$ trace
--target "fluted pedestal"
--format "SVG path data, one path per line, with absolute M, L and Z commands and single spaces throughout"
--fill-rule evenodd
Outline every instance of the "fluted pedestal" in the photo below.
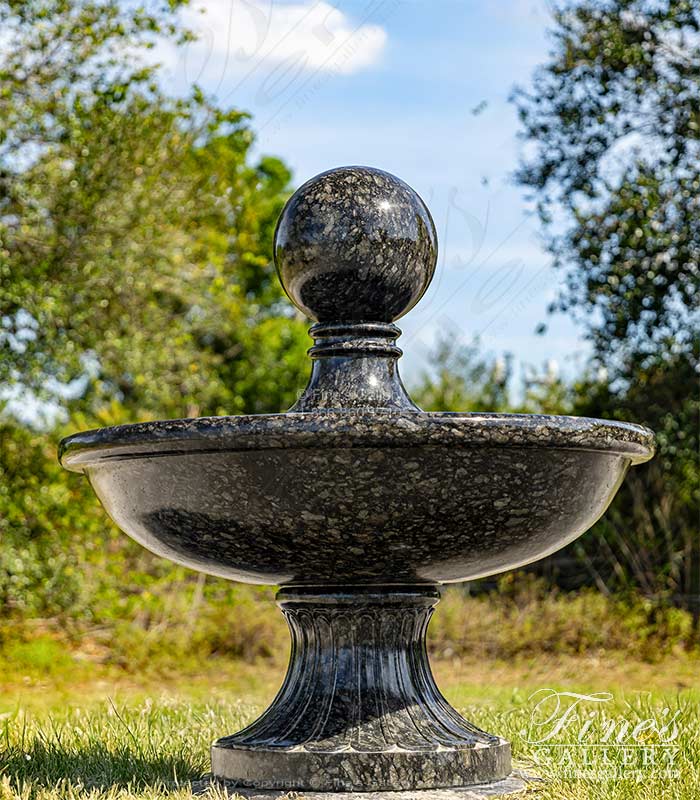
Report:
M 504 779 L 511 771 L 510 746 L 504 739 L 485 733 L 459 715 L 441 695 L 431 674 L 424 637 L 432 611 L 440 597 L 436 589 L 428 586 L 388 587 L 283 588 L 277 599 L 288 621 L 292 637 L 291 657 L 285 682 L 274 701 L 262 716 L 243 731 L 216 741 L 212 749 L 213 775 L 261 789 L 376 792 L 460 787 Z

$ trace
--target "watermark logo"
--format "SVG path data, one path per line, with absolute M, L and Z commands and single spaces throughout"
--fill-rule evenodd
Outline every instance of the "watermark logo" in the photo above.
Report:
M 529 699 L 532 704 L 528 727 L 520 732 L 529 745 L 537 762 L 556 770 L 561 777 L 599 781 L 607 781 L 623 778 L 643 781 L 649 770 L 660 771 L 669 779 L 679 778 L 679 771 L 676 766 L 682 724 L 681 711 L 664 707 L 659 709 L 645 708 L 643 712 L 630 706 L 628 713 L 612 712 L 613 695 L 607 691 L 587 694 L 544 688 L 531 695 Z

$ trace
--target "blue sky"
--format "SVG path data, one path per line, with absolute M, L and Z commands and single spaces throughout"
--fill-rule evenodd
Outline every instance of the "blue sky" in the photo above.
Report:
M 496 356 L 508 350 L 516 357 L 516 375 L 526 363 L 538 365 L 553 359 L 565 374 L 574 374 L 588 351 L 579 329 L 564 316 L 551 317 L 545 337 L 534 334 L 562 280 L 539 243 L 537 218 L 531 216 L 522 191 L 511 182 L 519 151 L 515 108 L 507 101 L 514 83 L 528 81 L 535 66 L 546 58 L 548 14 L 544 0 L 433 0 L 294 0 L 195 0 L 187 18 L 201 38 L 184 53 L 160 52 L 171 88 L 181 92 L 194 80 L 225 103 L 251 111 L 258 136 L 257 151 L 281 156 L 292 167 L 297 185 L 324 169 L 346 164 L 367 164 L 391 171 L 412 185 L 427 201 L 437 225 L 441 248 L 438 275 L 420 305 L 402 319 L 403 374 L 410 380 L 429 364 L 430 350 L 439 329 L 468 343 L 477 334 L 485 351 Z

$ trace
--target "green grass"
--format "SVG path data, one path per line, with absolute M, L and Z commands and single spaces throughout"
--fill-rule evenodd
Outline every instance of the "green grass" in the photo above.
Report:
M 4 620 L 0 628 L 0 800 L 118 800 L 122 798 L 217 797 L 222 791 L 205 783 L 211 741 L 244 726 L 270 702 L 283 677 L 290 637 L 268 594 L 244 587 L 224 590 L 213 584 L 199 596 L 186 581 L 178 593 L 167 580 L 162 587 L 128 595 L 136 605 L 85 625 L 59 619 Z M 690 616 L 675 609 L 656 610 L 641 601 L 608 599 L 597 593 L 559 594 L 526 577 L 513 587 L 503 584 L 500 593 L 470 597 L 457 590 L 447 591 L 428 633 L 436 679 L 450 701 L 478 725 L 511 739 L 516 767 L 544 778 L 528 787 L 526 800 L 700 800 L 700 647 L 691 635 Z M 545 688 L 584 693 L 611 692 L 614 697 L 593 720 L 590 738 L 579 743 L 575 737 L 595 704 L 584 704 L 574 725 L 556 734 L 551 747 L 531 744 L 536 731 L 531 722 L 533 692 Z M 664 708 L 679 714 L 679 735 L 670 752 L 662 748 L 580 747 L 581 743 L 601 744 L 606 726 L 663 718 Z M 675 753 L 670 777 L 662 765 L 624 763 L 639 752 Z M 660 744 L 650 734 L 645 745 Z
M 528 788 L 527 800 L 696 800 L 700 795 L 700 692 L 698 688 L 676 689 L 667 677 L 676 664 L 680 687 L 689 676 L 697 675 L 697 662 L 656 665 L 572 658 L 528 663 L 438 662 L 435 670 L 448 698 L 477 724 L 512 740 L 516 766 L 544 778 Z M 78 798 L 104 799 L 218 797 L 222 792 L 201 782 L 209 767 L 208 747 L 214 738 L 240 728 L 258 714 L 274 693 L 283 671 L 283 664 L 238 665 L 230 662 L 203 667 L 204 672 L 169 680 L 122 681 L 106 674 L 97 682 L 60 687 L 48 671 L 41 677 L 19 676 L 14 683 L 5 683 L 0 705 L 0 799 L 51 800 Z M 554 749 L 527 743 L 538 735 L 531 722 L 533 690 L 550 686 L 571 691 L 613 691 L 614 701 L 605 704 L 605 715 L 596 720 L 590 740 L 599 742 L 609 721 L 636 723 L 645 718 L 663 719 L 665 708 L 679 714 L 673 777 L 665 773 L 662 765 L 638 767 L 624 761 L 631 751 L 620 748 L 585 748 L 574 746 L 580 724 L 557 734 Z M 593 705 L 582 706 L 583 720 Z M 646 744 L 659 744 L 649 733 Z

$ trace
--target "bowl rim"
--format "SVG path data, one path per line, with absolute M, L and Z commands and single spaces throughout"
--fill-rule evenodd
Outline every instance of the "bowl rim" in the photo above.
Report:
M 269 414 L 188 418 L 134 423 L 88 430 L 65 437 L 59 444 L 59 461 L 67 469 L 81 473 L 98 464 L 111 461 L 172 456 L 188 453 L 225 452 L 298 448 L 402 447 L 431 446 L 542 448 L 597 451 L 628 457 L 633 465 L 653 458 L 656 438 L 650 429 L 634 423 L 574 416 L 519 414 L 488 412 L 431 412 L 375 409 L 371 410 L 294 412 Z

